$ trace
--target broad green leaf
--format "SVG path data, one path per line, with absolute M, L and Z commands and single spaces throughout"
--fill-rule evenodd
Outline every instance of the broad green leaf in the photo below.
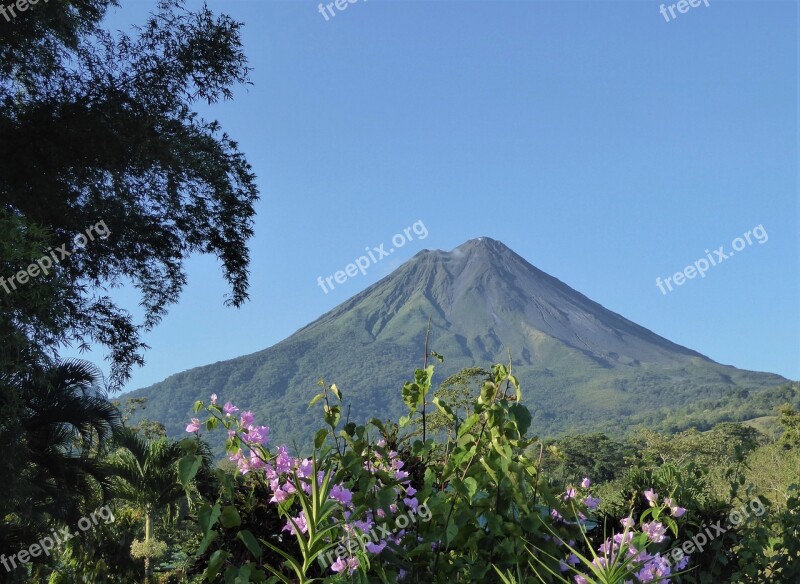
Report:
M 202 461 L 202 457 L 192 454 L 181 457 L 178 463 L 178 469 L 179 479 L 184 488 L 185 488 L 190 481 L 195 477 L 200 467 Z
M 223 563 L 228 556 L 227 552 L 221 549 L 219 549 L 212 553 L 209 559 L 206 575 L 209 581 L 213 581 L 219 573 L 219 571 Z
M 215 525 L 220 515 L 221 511 L 220 505 L 214 505 L 213 507 L 206 505 L 199 510 L 198 515 L 198 522 L 204 534 L 207 534 L 211 528 Z
M 202 556 L 205 552 L 211 543 L 217 538 L 219 534 L 216 530 L 212 530 L 207 532 L 201 541 L 197 551 L 197 556 Z
M 241 518 L 235 506 L 229 505 L 223 508 L 220 516 L 220 520 L 223 526 L 227 528 L 236 527 L 241 524 Z
M 262 549 L 257 540 L 249 530 L 242 530 L 237 533 L 237 538 L 243 542 L 250 552 L 256 559 L 260 558 L 262 551 Z
M 328 434 L 328 429 L 322 429 L 317 431 L 315 435 L 314 441 L 315 449 L 319 449 L 324 443 Z

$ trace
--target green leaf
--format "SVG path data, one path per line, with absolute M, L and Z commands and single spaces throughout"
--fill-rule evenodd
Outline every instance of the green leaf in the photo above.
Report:
M 444 357 L 435 351 L 431 351 L 431 355 L 437 359 L 441 363 L 443 363 L 444 359 Z
M 206 505 L 199 510 L 198 515 L 198 522 L 204 534 L 207 534 L 211 528 L 215 525 L 220 515 L 221 511 L 220 505 L 214 505 L 213 507 Z
M 203 408 L 203 402 L 199 400 L 195 402 L 193 410 L 194 410 L 194 413 L 196 413 Z
M 328 430 L 323 428 L 316 432 L 314 440 L 315 449 L 319 449 L 324 443 L 326 439 L 328 434 Z
M 196 556 L 202 556 L 205 552 L 211 543 L 218 537 L 218 533 L 215 529 L 206 533 L 199 545 Z
M 520 435 L 525 435 L 530 426 L 532 419 L 530 412 L 527 407 L 519 403 L 515 403 L 509 407 L 509 415 L 516 421 Z
M 237 533 L 237 538 L 242 541 L 250 552 L 256 559 L 260 558 L 262 553 L 262 549 L 257 540 L 249 530 L 242 530 Z
M 342 395 L 336 384 L 331 384 L 330 389 L 332 392 L 338 399 L 340 402 L 342 399 Z
M 416 383 L 406 382 L 403 387 L 402 392 L 402 399 L 409 409 L 412 412 L 416 411 L 422 403 L 423 394 L 419 384 Z
M 458 527 L 454 522 L 450 522 L 447 526 L 445 537 L 445 544 L 448 546 L 458 534 Z
M 192 454 L 185 456 L 178 461 L 178 471 L 179 479 L 184 488 L 186 488 L 187 484 L 195 477 L 200 467 L 202 461 L 202 457 Z
M 227 528 L 236 527 L 241 524 L 241 518 L 235 506 L 229 505 L 223 508 L 220 516 L 220 520 L 223 526 Z
M 309 403 L 308 406 L 310 408 L 316 403 L 322 399 L 324 398 L 324 394 L 320 393 L 313 397 Z
M 219 571 L 228 555 L 226 551 L 220 549 L 213 552 L 209 559 L 206 575 L 209 581 L 213 581 L 219 573 Z
M 433 397 L 432 403 L 438 407 L 447 417 L 450 420 L 454 420 L 456 417 L 450 406 L 446 403 L 441 401 L 439 397 Z
M 198 447 L 198 439 L 194 436 L 188 437 L 181 440 L 178 443 L 182 450 L 187 454 L 196 454 Z
M 471 477 L 466 477 L 463 482 L 470 499 L 474 498 L 475 494 L 477 493 L 478 487 L 477 481 Z

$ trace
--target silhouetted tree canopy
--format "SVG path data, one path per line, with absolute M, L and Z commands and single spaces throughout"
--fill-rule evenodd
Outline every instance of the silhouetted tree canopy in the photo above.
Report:
M 180 293 L 186 281 L 183 262 L 192 252 L 218 256 L 231 291 L 225 302 L 237 306 L 247 300 L 249 255 L 246 243 L 253 233 L 254 204 L 258 197 L 254 173 L 236 144 L 215 121 L 204 120 L 191 108 L 199 101 L 210 103 L 232 97 L 232 87 L 248 82 L 248 70 L 241 44 L 239 23 L 224 15 L 215 15 L 206 7 L 194 12 L 185 10 L 179 1 L 165 0 L 134 35 L 104 32 L 99 24 L 108 7 L 116 3 L 108 0 L 40 3 L 0 27 L 0 276 L 10 277 L 66 242 L 69 251 L 77 234 L 102 221 L 111 233 L 104 239 L 98 237 L 56 265 L 55 270 L 31 279 L 20 289 L 0 292 L 0 335 L 15 342 L 3 347 L 0 363 L 4 370 L 15 369 L 29 358 L 52 357 L 64 343 L 106 345 L 112 365 L 111 385 L 118 386 L 128 378 L 132 366 L 142 362 L 141 332 L 157 324 Z M 130 282 L 138 289 L 145 316 L 141 323 L 114 303 L 107 293 L 110 288 Z

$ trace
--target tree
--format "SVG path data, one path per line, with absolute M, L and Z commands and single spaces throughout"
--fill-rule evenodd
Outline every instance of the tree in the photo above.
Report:
M 179 295 L 186 281 L 182 263 L 192 253 L 215 254 L 221 261 L 231 293 L 226 302 L 237 307 L 247 299 L 249 254 L 246 243 L 253 232 L 254 205 L 258 195 L 253 172 L 235 142 L 214 122 L 200 119 L 191 107 L 200 100 L 210 103 L 232 97 L 231 86 L 248 82 L 248 69 L 241 49 L 240 24 L 225 16 L 215 16 L 206 6 L 196 12 L 185 11 L 178 0 L 163 0 L 134 39 L 122 32 L 115 37 L 98 26 L 111 0 L 81 0 L 38 5 L 2 26 L 0 57 L 0 221 L 12 229 L 0 235 L 0 264 L 7 278 L 53 253 L 52 269 L 30 278 L 23 292 L 11 290 L 2 309 L 2 332 L 27 340 L 26 352 L 51 353 L 67 343 L 85 347 L 94 341 L 110 349 L 111 385 L 117 387 L 129 377 L 132 366 L 143 363 L 141 333 L 156 325 Z M 109 288 L 130 282 L 139 290 L 145 318 L 139 324 L 107 295 Z M 84 243 L 78 237 L 102 223 L 106 235 Z M 47 296 L 49 302 L 30 304 L 20 298 L 29 292 Z M 14 362 L 15 354 L 5 353 L 0 363 Z
M 3 399 L 3 416 L 0 426 L 0 470 L 4 483 L 0 511 L 3 521 L 0 548 L 10 554 L 27 546 L 59 523 L 71 526 L 106 499 L 110 484 L 108 470 L 102 461 L 108 442 L 121 427 L 119 413 L 108 401 L 103 390 L 98 385 L 99 374 L 90 364 L 79 361 L 71 361 L 40 369 L 33 365 L 17 376 L 0 375 L 0 393 Z
M 788 449 L 800 447 L 800 412 L 788 404 L 784 404 L 780 409 L 780 423 L 783 429 L 783 433 L 780 439 L 780 444 L 786 449 Z
M 165 548 L 153 535 L 153 521 L 159 513 L 166 511 L 168 517 L 176 517 L 179 502 L 187 498 L 188 494 L 178 477 L 178 462 L 185 454 L 180 445 L 163 438 L 151 440 L 130 429 L 125 429 L 115 440 L 117 449 L 108 461 L 114 474 L 113 491 L 114 497 L 130 503 L 143 512 L 145 517 L 145 534 L 143 542 L 134 542 L 134 554 L 144 558 L 146 579 L 153 578 L 153 559 L 158 557 Z M 202 444 L 198 452 L 203 462 L 203 469 L 198 480 L 209 480 L 212 457 L 207 445 Z

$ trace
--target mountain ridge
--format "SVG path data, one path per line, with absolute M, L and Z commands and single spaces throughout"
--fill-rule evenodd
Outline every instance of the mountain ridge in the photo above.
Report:
M 606 308 L 534 266 L 496 239 L 481 237 L 468 241 L 451 251 L 422 250 L 384 278 L 317 318 L 280 342 L 255 353 L 185 371 L 127 395 L 148 398 L 149 410 L 161 414 L 171 435 L 179 433 L 196 398 L 205 400 L 212 391 L 270 420 L 276 435 L 301 438 L 312 417 L 303 410 L 319 376 L 338 384 L 358 407 L 354 418 L 391 417 L 404 413 L 398 390 L 421 362 L 426 325 L 431 321 L 431 347 L 447 359 L 439 368 L 445 376 L 467 366 L 484 366 L 513 357 L 515 372 L 537 406 L 535 418 L 545 433 L 560 433 L 576 426 L 611 427 L 619 417 L 641 415 L 649 406 L 668 407 L 671 399 L 681 406 L 696 400 L 723 397 L 735 391 L 764 389 L 788 381 L 776 374 L 749 372 L 715 362 L 694 350 L 678 345 Z M 575 412 L 564 406 L 565 399 L 572 399 Z

